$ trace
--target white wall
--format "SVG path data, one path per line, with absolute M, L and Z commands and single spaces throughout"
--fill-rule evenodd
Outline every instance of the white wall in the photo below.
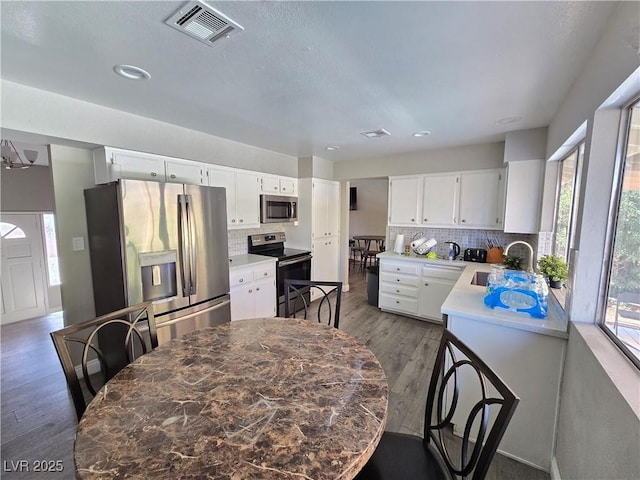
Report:
M 385 157 L 373 158 L 358 161 L 336 162 L 333 168 L 333 175 L 335 180 L 346 180 L 387 177 L 387 176 L 458 171 L 481 169 L 499 168 L 503 167 L 504 155 L 504 141 L 486 144 L 481 144 L 410 153 Z
M 357 210 L 349 210 L 349 237 L 351 238 L 355 235 L 386 235 L 386 229 L 388 213 L 388 180 L 384 179 L 375 179 L 371 180 L 355 180 L 350 183 L 350 187 L 357 187 Z M 350 199 L 347 195 L 347 204 Z
M 61 290 L 65 325 L 87 320 L 95 317 L 94 303 L 84 197 L 83 190 L 94 185 L 94 177 L 91 150 L 55 145 L 51 145 L 50 149 L 56 209 L 57 233 L 58 248 L 62 286 Z M 82 251 L 72 251 L 72 241 L 73 237 L 83 237 L 86 249 Z
M 2 79 L 0 84 L 2 95 L 1 109 L 3 128 L 98 145 L 103 145 L 159 154 L 280 175 L 297 177 L 297 158 L 165 123 L 11 82 Z
M 21 212 L 25 211 L 40 212 L 54 212 L 54 204 L 53 183 L 50 168 L 43 166 L 33 166 L 27 169 L 0 169 L 0 207 L 2 211 L 9 212 Z

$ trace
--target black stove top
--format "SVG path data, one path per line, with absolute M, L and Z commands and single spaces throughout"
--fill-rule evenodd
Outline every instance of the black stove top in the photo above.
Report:
M 311 254 L 310 250 L 304 250 L 284 247 L 284 242 L 286 239 L 284 232 L 279 232 L 277 233 L 252 235 L 248 237 L 249 246 L 248 249 L 248 253 L 268 256 L 277 258 L 280 261 L 287 259 L 291 259 Z

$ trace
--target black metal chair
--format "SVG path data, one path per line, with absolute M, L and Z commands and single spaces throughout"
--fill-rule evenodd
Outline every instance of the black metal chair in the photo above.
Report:
M 151 302 L 147 302 L 110 313 L 88 321 L 78 323 L 50 333 L 63 369 L 79 421 L 85 411 L 87 404 L 104 384 L 123 368 L 135 359 L 158 346 L 155 321 Z
M 355 480 L 422 480 L 464 478 L 479 480 L 483 479 L 519 401 L 518 397 L 510 389 L 480 358 L 449 331 L 445 329 L 439 348 L 429 386 L 426 405 L 423 437 L 385 431 L 375 452 Z M 452 427 L 457 421 L 464 432 L 462 439 L 453 436 Z M 469 410 L 463 405 L 472 405 Z
M 298 280 L 292 279 L 285 279 L 284 285 L 285 297 L 285 317 L 296 317 L 296 312 L 303 310 L 305 314 L 303 318 L 307 319 L 311 307 L 311 303 L 309 299 L 311 292 L 315 290 L 320 296 L 319 302 L 313 306 L 317 308 L 317 319 L 319 323 L 326 322 L 327 325 L 332 325 L 337 329 L 339 325 L 339 321 L 342 287 L 342 282 Z

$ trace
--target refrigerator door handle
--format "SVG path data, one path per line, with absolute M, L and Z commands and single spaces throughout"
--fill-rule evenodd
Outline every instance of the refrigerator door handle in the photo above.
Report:
M 189 220 L 188 216 L 186 195 L 178 194 L 178 221 L 179 261 L 181 272 L 181 280 L 182 294 L 185 298 L 190 295 L 191 285 L 190 286 L 191 279 L 190 264 L 191 251 L 190 253 L 191 243 L 189 237 Z
M 197 259 L 195 223 L 195 216 L 193 210 L 193 200 L 190 194 L 185 195 L 186 199 L 189 234 L 190 251 L 189 262 L 189 294 L 194 296 L 197 292 L 197 266 L 198 264 Z

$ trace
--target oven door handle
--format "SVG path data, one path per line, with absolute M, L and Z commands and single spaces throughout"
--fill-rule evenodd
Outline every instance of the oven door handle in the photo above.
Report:
M 309 261 L 312 259 L 312 255 L 307 255 L 302 257 L 298 257 L 294 259 L 282 261 L 278 262 L 277 267 L 282 267 L 292 265 L 298 263 Z

